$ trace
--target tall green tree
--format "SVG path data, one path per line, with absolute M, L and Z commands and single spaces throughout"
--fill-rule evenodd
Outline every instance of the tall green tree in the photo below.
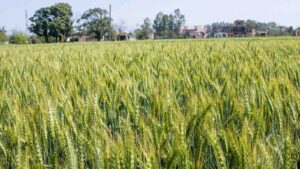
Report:
M 151 21 L 149 18 L 145 18 L 147 19 L 144 19 L 144 23 L 142 24 L 140 28 L 135 31 L 137 39 L 143 40 L 147 39 L 151 39 L 152 37 L 153 31 Z
M 49 37 L 54 37 L 56 42 L 59 40 L 63 40 L 70 35 L 73 28 L 72 18 L 73 14 L 72 10 L 70 5 L 66 3 L 59 3 L 52 6 L 44 8 L 42 8 L 36 11 L 34 15 L 29 19 L 32 23 L 29 28 L 30 31 L 35 34 L 39 36 L 44 37 L 46 42 L 49 42 Z
M 7 42 L 8 40 L 8 36 L 6 35 L 6 31 L 4 27 L 3 27 L 1 28 L 0 29 L 0 43 Z
M 94 37 L 99 41 L 103 39 L 105 35 L 110 35 L 108 34 L 112 31 L 112 27 L 111 24 L 112 20 L 109 18 L 108 11 L 104 9 L 98 8 L 94 8 L 86 11 L 77 22 L 80 24 L 79 29 L 82 33 L 85 33 L 93 37 Z
M 28 19 L 32 22 L 32 23 L 29 28 L 30 31 L 38 36 L 43 37 L 44 37 L 46 42 L 49 42 L 49 37 L 51 18 L 50 19 L 51 13 L 51 11 L 49 7 L 45 7 L 47 8 L 42 8 L 36 11 L 34 15 Z
M 293 35 L 294 30 L 293 26 L 289 26 L 291 27 L 288 27 L 288 31 L 289 35 Z
M 173 26 L 173 30 L 176 36 L 176 37 L 180 37 L 181 35 L 181 30 L 184 25 L 186 21 L 185 16 L 182 14 L 181 13 L 180 9 L 176 9 L 174 12 L 173 16 L 172 14 Z
M 158 38 L 163 39 L 168 38 L 168 32 L 170 31 L 169 26 L 169 15 L 165 14 L 164 14 L 161 12 L 159 12 L 156 16 L 155 20 L 154 18 L 153 29 L 155 30 L 155 34 L 156 38 Z
M 50 34 L 56 38 L 56 42 L 58 37 L 60 41 L 64 41 L 66 38 L 70 36 L 73 28 L 73 23 L 72 18 L 73 14 L 72 9 L 70 5 L 66 3 L 59 3 L 50 7 L 51 11 L 51 15 L 53 18 L 52 22 L 50 26 Z
M 174 13 L 168 15 L 161 12 L 160 12 L 157 14 L 153 24 L 153 28 L 155 31 L 156 38 L 166 39 L 167 38 L 178 38 L 182 37 L 181 30 L 181 29 L 185 23 L 185 16 L 182 14 L 181 13 L 179 9 L 175 9 Z

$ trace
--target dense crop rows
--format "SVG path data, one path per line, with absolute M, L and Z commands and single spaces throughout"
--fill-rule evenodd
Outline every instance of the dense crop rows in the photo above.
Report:
M 300 158 L 300 39 L 239 39 L 235 40 L 170 41 L 113 43 L 101 43 L 19 46 L 0 46 L 0 168 L 137 168 L 243 168 L 247 169 L 256 168 L 299 168 Z

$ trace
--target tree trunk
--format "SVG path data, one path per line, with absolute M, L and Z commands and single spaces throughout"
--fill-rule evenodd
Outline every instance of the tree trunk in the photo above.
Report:
M 43 31 L 46 43 L 49 43 L 49 37 L 48 30 L 44 30 L 44 33 Z
M 101 35 L 99 33 L 96 37 L 97 41 L 101 41 Z
M 47 34 L 45 37 L 46 44 L 47 43 L 49 43 L 49 39 Z

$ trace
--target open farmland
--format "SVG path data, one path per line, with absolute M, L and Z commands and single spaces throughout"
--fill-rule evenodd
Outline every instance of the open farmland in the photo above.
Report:
M 203 168 L 207 169 L 222 168 L 283 168 L 287 169 L 300 167 L 300 39 L 292 38 L 270 38 L 268 39 L 246 39 L 155 41 L 112 43 L 61 44 L 47 45 L 0 46 L 0 168 L 163 168 Z

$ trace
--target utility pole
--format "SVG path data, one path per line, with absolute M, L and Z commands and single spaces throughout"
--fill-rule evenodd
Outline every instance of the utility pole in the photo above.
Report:
M 28 13 L 26 9 L 25 12 L 25 21 L 26 31 L 25 31 L 27 38 L 28 36 L 28 26 L 29 28 L 28 23 Z
M 111 15 L 112 11 L 111 4 L 109 6 L 109 23 L 111 29 L 112 27 L 112 16 Z M 110 42 L 112 39 L 112 31 L 110 28 L 110 33 L 109 38 Z

